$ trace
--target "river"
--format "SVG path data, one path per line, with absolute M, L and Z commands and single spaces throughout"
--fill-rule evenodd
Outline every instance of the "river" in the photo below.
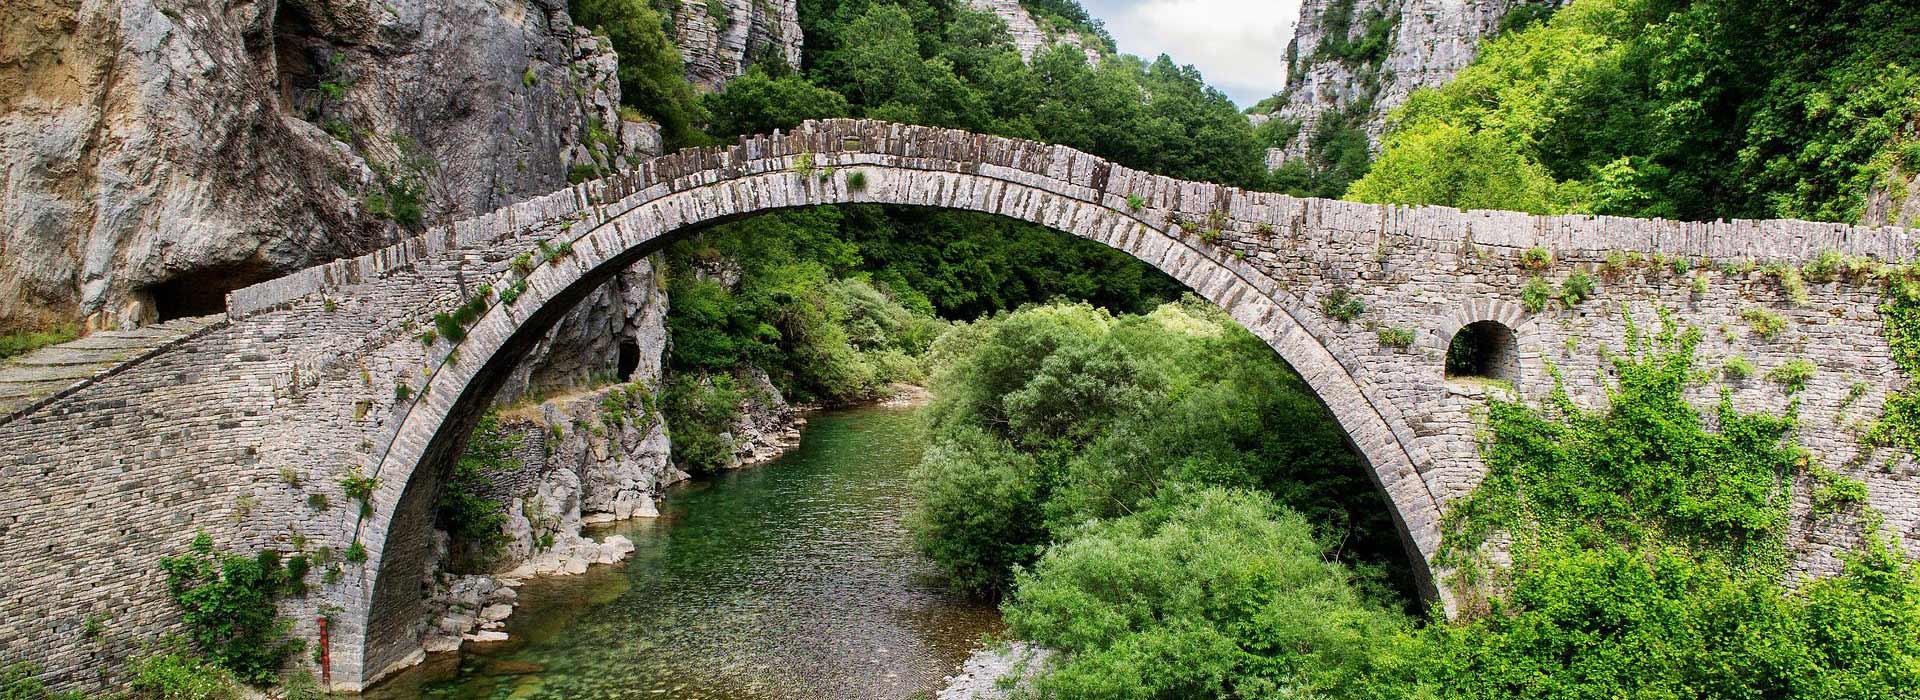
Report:
M 513 639 L 432 658 L 367 693 L 378 700 L 593 698 L 847 700 L 931 697 L 985 634 L 1001 630 L 995 609 L 946 591 L 930 563 L 915 552 L 903 521 L 912 501 L 909 474 L 923 447 L 914 409 L 869 407 L 811 415 L 800 447 L 767 465 L 669 489 L 660 519 L 630 521 L 592 532 L 597 536 L 624 534 L 638 547 L 627 561 L 576 576 L 534 580 L 519 590 L 522 602 L 506 626 Z

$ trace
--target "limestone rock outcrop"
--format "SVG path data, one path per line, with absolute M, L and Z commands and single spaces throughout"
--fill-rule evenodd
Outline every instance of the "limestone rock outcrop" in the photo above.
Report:
M 761 58 L 777 58 L 796 68 L 801 65 L 802 32 L 798 19 L 797 0 L 710 0 L 706 2 L 680 2 L 674 16 L 675 42 L 682 52 L 687 80 L 702 91 L 717 91 Z
M 726 469 L 750 467 L 770 461 L 799 444 L 800 432 L 806 421 L 785 399 L 764 370 L 758 367 L 747 367 L 738 377 L 746 394 L 740 413 L 726 436 L 735 447 Z
M 1276 110 L 1258 117 L 1287 120 L 1300 125 L 1300 131 L 1282 150 L 1269 156 L 1269 168 L 1306 155 L 1314 129 L 1325 118 L 1339 118 L 1350 110 L 1365 110 L 1352 116 L 1377 148 L 1386 126 L 1386 116 L 1418 88 L 1442 85 L 1474 59 L 1481 41 L 1492 36 L 1509 13 L 1522 6 L 1558 7 L 1564 0 L 1305 0 L 1287 57 L 1287 88 Z M 1336 47 L 1366 41 L 1369 33 L 1388 31 L 1386 47 L 1374 58 L 1342 59 Z
M 1016 0 L 968 0 L 968 6 L 975 10 L 995 14 L 1004 22 L 1015 46 L 1024 61 L 1030 62 L 1036 53 L 1055 44 L 1066 44 L 1082 50 L 1091 64 L 1100 61 L 1099 41 L 1082 35 L 1068 28 L 1044 26 Z
M 24 0 L 0 6 L 0 162 L 5 164 L 0 211 L 0 329 L 85 317 L 92 327 L 122 327 L 219 311 L 226 291 L 333 258 L 361 253 L 398 239 L 408 227 L 437 223 L 555 190 L 598 149 L 609 157 L 658 151 L 651 125 L 620 120 L 613 54 L 604 43 L 572 24 L 559 0 L 496 4 L 435 0 L 300 0 L 208 6 L 136 0 Z

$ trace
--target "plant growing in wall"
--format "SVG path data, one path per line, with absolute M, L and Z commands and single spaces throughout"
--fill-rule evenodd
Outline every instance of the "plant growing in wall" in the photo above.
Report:
M 1548 269 L 1552 266 L 1554 259 L 1553 253 L 1544 247 L 1536 246 L 1526 250 L 1521 254 L 1520 265 L 1524 269 L 1536 271 L 1543 271 Z
M 1816 372 L 1816 367 L 1812 362 L 1801 358 L 1795 358 L 1770 371 L 1767 375 L 1768 379 L 1782 385 L 1785 390 L 1790 394 L 1796 393 L 1804 389 L 1808 381 L 1812 379 Z
M 1138 213 L 1145 208 L 1146 202 L 1144 198 L 1137 194 L 1128 194 L 1126 200 L 1129 211 Z
M 1738 381 L 1753 376 L 1755 369 L 1751 362 L 1741 356 L 1736 355 L 1728 358 L 1722 363 L 1722 373 L 1727 379 Z
M 846 180 L 849 191 L 854 192 L 861 192 L 865 191 L 867 184 L 866 176 L 864 172 L 854 171 L 856 172 L 849 173 Z
M 1758 307 L 1749 307 L 1741 312 L 1740 317 L 1748 323 L 1750 330 L 1756 335 L 1771 342 L 1777 338 L 1786 330 L 1787 322 L 1783 316 L 1770 310 Z
M 1591 275 L 1583 271 L 1575 271 L 1562 283 L 1560 297 L 1561 301 L 1570 307 L 1578 305 L 1591 297 L 1594 291 L 1595 285 Z
M 1322 298 L 1320 306 L 1322 312 L 1328 318 L 1344 322 L 1349 322 L 1359 317 L 1365 310 L 1364 302 L 1358 296 L 1353 294 L 1344 288 L 1337 288 Z
M 536 243 L 541 261 L 551 264 L 570 256 L 573 252 L 571 242 L 567 240 L 543 240 Z
M 1822 466 L 1815 465 L 1809 472 L 1813 487 L 1810 497 L 1810 509 L 1815 516 L 1823 517 L 1835 514 L 1845 508 L 1866 505 L 1870 495 L 1867 486 L 1862 482 Z
M 348 468 L 348 473 L 339 480 L 344 493 L 350 498 L 359 501 L 361 505 L 360 517 L 370 517 L 373 513 L 371 498 L 378 484 L 377 478 L 365 475 L 361 471 L 359 467 L 355 465 Z
M 302 643 L 287 636 L 291 622 L 280 618 L 273 599 L 285 588 L 288 576 L 276 552 L 264 551 L 253 557 L 215 552 L 210 536 L 203 532 L 195 537 L 187 554 L 160 559 L 169 594 L 181 608 L 183 626 L 194 647 L 214 663 L 232 672 L 238 679 L 255 684 L 270 684 L 283 663 L 302 648 Z
M 1411 346 L 1414 341 L 1414 335 L 1411 330 L 1393 327 L 1382 327 L 1377 330 L 1378 340 L 1382 346 L 1399 350 L 1403 350 Z
M 1538 313 L 1544 310 L 1552 298 L 1553 292 L 1551 286 L 1543 277 L 1533 276 L 1523 287 L 1521 293 L 1522 306 L 1529 312 Z

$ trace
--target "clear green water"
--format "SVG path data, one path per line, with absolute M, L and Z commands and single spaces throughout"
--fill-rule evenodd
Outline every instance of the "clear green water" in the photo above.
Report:
M 863 408 L 814 415 L 797 450 L 765 466 L 670 490 L 661 519 L 632 521 L 593 534 L 627 534 L 638 548 L 628 561 L 579 576 L 534 580 L 520 590 L 522 603 L 508 623 L 512 641 L 434 658 L 367 693 L 382 700 L 440 699 L 637 698 L 672 700 L 700 698 L 865 699 L 924 697 L 941 687 L 983 635 L 1000 629 L 994 608 L 946 592 L 929 562 L 914 552 L 902 520 L 912 498 L 908 475 L 923 449 L 913 409 Z

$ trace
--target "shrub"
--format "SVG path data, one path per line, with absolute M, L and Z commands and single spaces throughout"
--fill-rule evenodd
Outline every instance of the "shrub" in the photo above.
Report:
M 1663 330 L 1651 341 L 1629 328 L 1626 351 L 1612 362 L 1617 378 L 1609 407 L 1594 411 L 1579 408 L 1562 390 L 1553 394 L 1551 414 L 1517 403 L 1494 401 L 1488 410 L 1491 441 L 1483 454 L 1490 470 L 1479 488 L 1453 509 L 1447 523 L 1449 558 L 1498 531 L 1513 535 L 1521 559 L 1534 547 L 1557 542 L 1612 543 L 1629 546 L 1670 541 L 1744 560 L 1774 552 L 1786 524 L 1786 499 L 1777 475 L 1791 471 L 1801 452 L 1786 441 L 1792 434 L 1794 418 L 1738 413 L 1727 398 L 1717 407 L 1711 432 L 1684 392 L 1693 374 L 1698 332 L 1680 331 L 1663 317 Z M 1648 450 L 1650 445 L 1687 445 L 1686 450 Z
M 176 640 L 163 641 L 161 649 L 133 662 L 130 669 L 129 685 L 142 699 L 159 700 L 236 700 L 244 695 L 234 681 L 234 675 L 208 659 L 195 654 Z M 263 681 L 249 680 L 259 685 Z
M 1021 573 L 1014 596 L 1005 605 L 1006 619 L 1015 635 L 1062 653 L 1036 684 L 1037 697 L 1229 698 L 1234 697 L 1286 697 L 1363 698 L 1416 697 L 1409 679 L 1376 672 L 1375 659 L 1387 658 L 1408 625 L 1406 618 L 1369 602 L 1344 565 L 1325 559 L 1323 545 L 1304 516 L 1278 507 L 1270 497 L 1245 491 L 1212 488 L 1170 492 L 1142 505 L 1136 514 L 1090 524 L 1048 551 L 1030 571 Z M 1259 689 L 1289 688 L 1290 694 L 1263 695 Z
M 286 637 L 291 622 L 279 618 L 273 601 L 287 583 L 287 575 L 276 552 L 264 551 L 254 557 L 215 553 L 211 538 L 202 532 L 195 538 L 187 555 L 163 558 L 160 563 L 166 575 L 167 590 L 183 611 L 183 623 L 195 648 L 210 661 L 227 670 L 243 681 L 256 684 L 270 684 L 283 662 L 302 647 L 301 642 Z
M 1592 277 L 1584 271 L 1575 271 L 1562 282 L 1560 298 L 1569 307 L 1578 305 L 1592 296 L 1595 286 Z
M 1349 323 L 1364 313 L 1365 307 L 1364 303 L 1361 299 L 1344 288 L 1338 288 L 1321 298 L 1320 309 L 1327 318 Z
M 1758 307 L 1749 307 L 1741 312 L 1740 317 L 1747 322 L 1751 331 L 1756 335 L 1768 341 L 1776 340 L 1785 330 L 1787 326 L 1787 320 L 1779 314 L 1767 309 Z
M 1528 249 L 1523 252 L 1520 259 L 1520 264 L 1522 268 L 1535 271 L 1543 271 L 1552 267 L 1554 260 L 1552 252 L 1543 246 L 1536 246 Z
M 1811 380 L 1816 373 L 1816 366 L 1810 361 L 1803 359 L 1797 358 L 1788 361 L 1770 371 L 1767 376 L 1770 380 L 1782 385 L 1788 393 L 1796 393 L 1804 389 L 1807 382 Z
M 867 186 L 866 176 L 864 172 L 856 171 L 848 174 L 846 180 L 849 191 L 856 192 L 864 192 Z
M 1403 350 L 1411 346 L 1414 341 L 1414 335 L 1412 331 L 1403 328 L 1387 327 L 1382 327 L 1377 330 L 1378 340 L 1382 346 Z
M 1016 566 L 1028 564 L 1039 553 L 1042 528 L 1040 511 L 1041 484 L 1034 479 L 1039 470 L 1032 457 L 1013 449 L 1008 443 L 979 430 L 962 430 L 930 447 L 913 473 L 917 502 L 910 525 L 920 549 L 946 574 L 951 586 L 972 595 L 993 596 L 1005 591 Z
M 1544 310 L 1553 296 L 1550 284 L 1543 278 L 1539 276 L 1533 276 L 1523 287 L 1521 293 L 1522 306 L 1531 313 L 1538 313 Z
M 737 387 L 735 379 L 730 375 L 716 373 L 708 376 L 677 374 L 667 382 L 663 394 L 663 408 L 673 440 L 672 459 L 679 468 L 695 475 L 713 474 L 729 465 L 735 445 L 729 436 L 732 422 L 746 397 L 745 392 Z
M 1755 369 L 1751 362 L 1738 355 L 1727 358 L 1723 363 L 1722 372 L 1725 377 L 1734 380 L 1743 380 L 1750 377 L 1755 373 Z
M 507 540 L 502 527 L 508 522 L 505 504 L 484 494 L 496 472 L 519 470 L 523 464 L 516 454 L 522 443 L 521 437 L 501 429 L 497 412 L 488 412 L 477 421 L 464 450 L 455 462 L 437 505 L 437 525 L 448 532 L 458 550 L 458 565 L 477 565 L 489 560 Z

